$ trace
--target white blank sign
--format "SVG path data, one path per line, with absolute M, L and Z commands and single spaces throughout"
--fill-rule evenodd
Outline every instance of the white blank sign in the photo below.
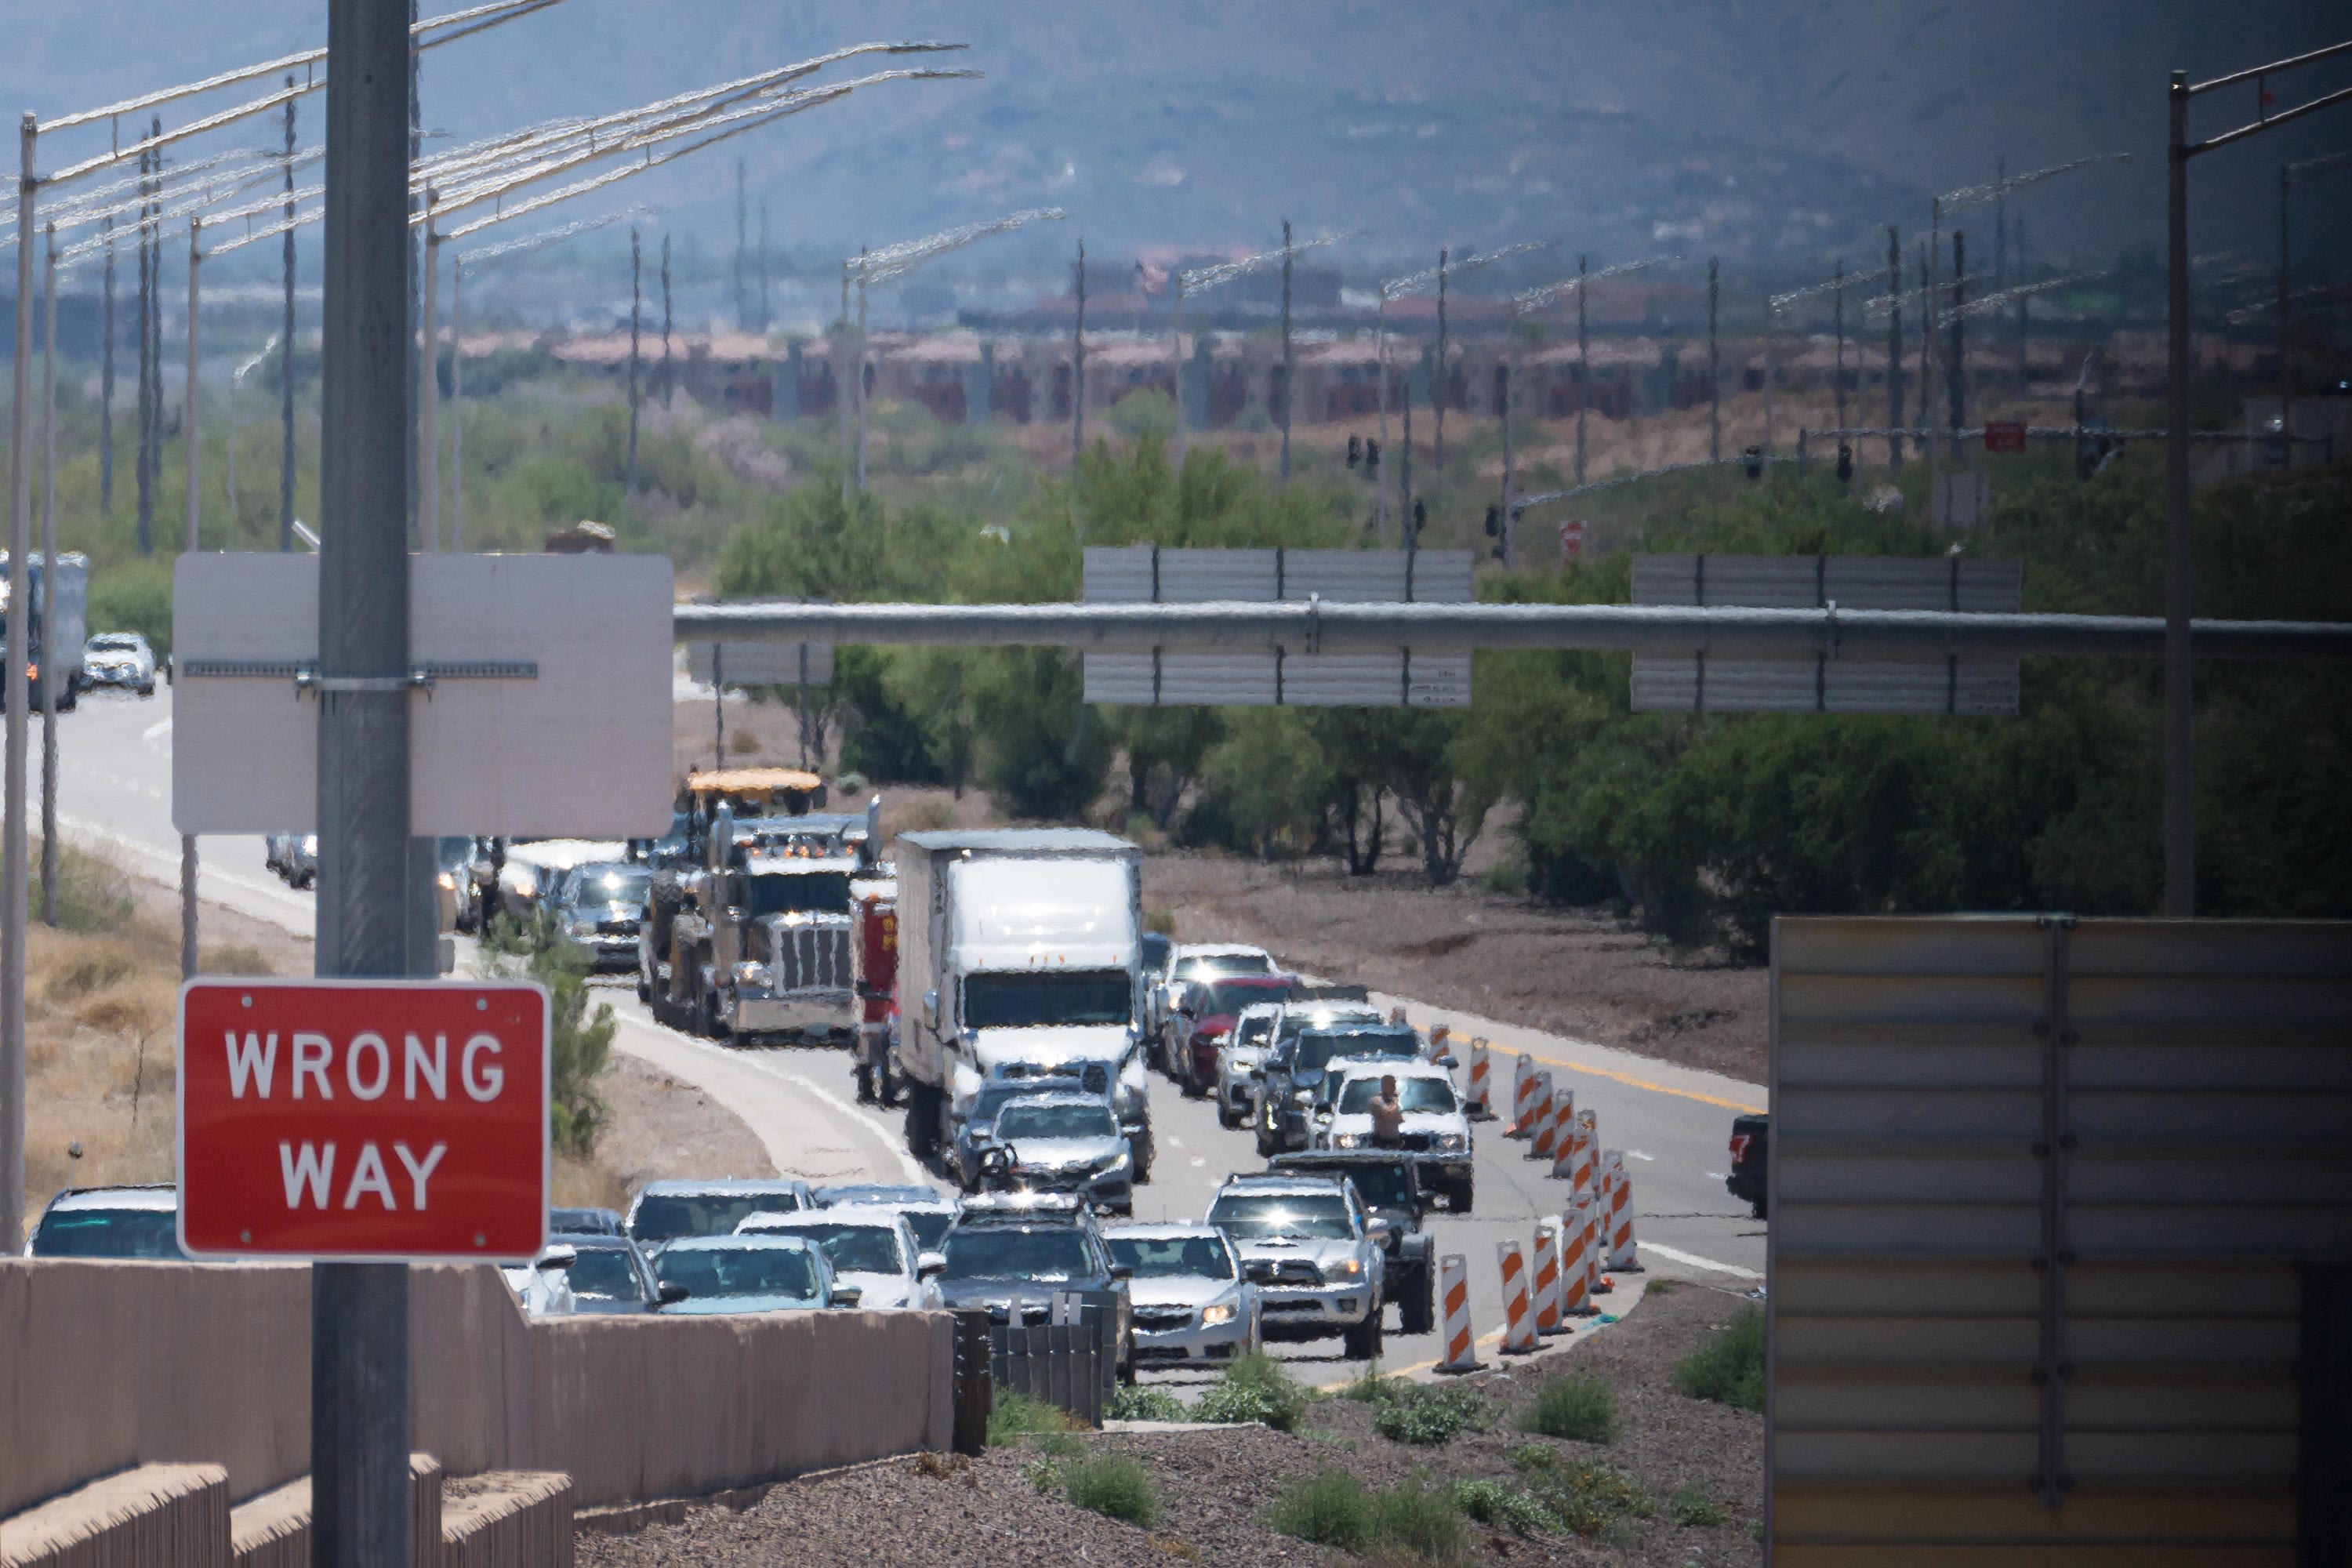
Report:
M 650 837 L 668 830 L 675 784 L 672 752 L 672 568 L 667 558 L 648 555 L 426 555 L 411 556 L 411 661 L 423 667 L 536 664 L 532 679 L 446 677 L 410 695 L 412 834 Z M 314 832 L 319 695 L 299 689 L 290 676 L 190 673 L 226 662 L 312 666 L 318 655 L 318 558 L 307 554 L 194 554 L 180 556 L 174 576 L 173 821 L 182 833 Z

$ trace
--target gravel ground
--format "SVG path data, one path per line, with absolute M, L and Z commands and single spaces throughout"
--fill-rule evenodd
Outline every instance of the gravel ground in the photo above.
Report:
M 1497 1404 L 1494 1428 L 1433 1449 L 1394 1444 L 1372 1432 L 1370 1406 L 1343 1400 L 1318 1404 L 1304 1432 L 1289 1436 L 1259 1428 L 1118 1433 L 1087 1438 L 1088 1450 L 1129 1455 L 1153 1476 L 1164 1512 L 1150 1531 L 1089 1513 L 1038 1489 L 1034 1455 L 996 1448 L 976 1461 L 920 1457 L 776 1487 L 748 1511 L 698 1506 L 681 1521 L 620 1537 L 583 1531 L 576 1543 L 581 1568 L 648 1568 L 686 1563 L 751 1568 L 783 1563 L 840 1568 L 965 1568 L 969 1563 L 1091 1563 L 1111 1568 L 1161 1568 L 1179 1561 L 1233 1565 L 1318 1564 L 1349 1560 L 1267 1529 L 1262 1516 L 1283 1484 L 1335 1465 L 1373 1486 L 1392 1485 L 1419 1472 L 1438 1482 L 1470 1477 L 1513 1478 L 1507 1452 L 1532 1440 L 1621 1468 L 1637 1479 L 1659 1506 L 1652 1519 L 1627 1519 L 1610 1540 L 1504 1536 L 1474 1525 L 1472 1560 L 1480 1563 L 1640 1565 L 1643 1568 L 1761 1562 L 1749 1525 L 1761 1515 L 1760 1417 L 1674 1394 L 1666 1380 L 1673 1363 L 1744 1304 L 1737 1297 L 1687 1285 L 1648 1296 L 1639 1312 L 1575 1348 L 1470 1379 Z M 1541 1373 L 1559 1368 L 1599 1374 L 1616 1388 L 1621 1433 L 1607 1447 L 1527 1437 L 1511 1429 L 1511 1415 Z M 1667 1495 L 1681 1487 L 1700 1488 L 1726 1516 L 1719 1526 L 1674 1526 L 1664 1515 Z

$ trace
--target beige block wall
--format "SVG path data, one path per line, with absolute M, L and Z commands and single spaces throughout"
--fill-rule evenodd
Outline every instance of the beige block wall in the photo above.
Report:
M 860 1312 L 727 1317 L 526 1319 L 493 1268 L 438 1266 L 414 1269 L 411 1281 L 412 1442 L 453 1475 L 511 1468 L 569 1473 L 577 1506 L 705 1493 L 842 1463 L 950 1445 L 952 1388 L 951 1320 L 943 1314 Z M 0 1259 L 0 1518 L 92 1479 L 143 1463 L 197 1460 L 225 1467 L 230 1497 L 249 1498 L 303 1475 L 308 1468 L 309 1270 L 299 1267 L 120 1264 Z

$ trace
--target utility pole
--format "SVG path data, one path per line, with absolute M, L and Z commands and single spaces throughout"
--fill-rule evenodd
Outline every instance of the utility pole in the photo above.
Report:
M 1719 258 L 1710 258 L 1708 268 L 1708 376 L 1710 394 L 1709 462 L 1720 462 L 1720 378 L 1717 329 L 1719 303 Z
M 1183 272 L 1179 268 L 1171 268 L 1170 276 L 1172 316 L 1171 354 L 1174 397 L 1173 473 L 1181 493 L 1181 480 L 1186 455 L 1187 437 L 1184 390 L 1184 357 L 1182 346 Z
M 281 407 L 281 466 L 279 493 L 280 552 L 291 552 L 293 545 L 296 447 L 294 374 L 296 328 L 296 241 L 292 225 L 296 217 L 294 163 L 296 150 L 296 105 L 290 99 L 285 108 L 284 129 L 284 219 L 289 226 L 282 238 L 282 331 L 280 349 Z M 288 89 L 295 85 L 290 73 L 284 79 Z
M 1900 433 L 1904 426 L 1905 409 L 1902 329 L 1902 272 L 1899 237 L 1895 225 L 1888 225 L 1888 270 L 1887 293 L 1890 301 L 1886 369 L 1889 441 L 1888 466 L 1890 473 L 1899 472 L 1903 464 L 1903 438 Z
M 1083 238 L 1077 242 L 1075 284 L 1076 307 L 1073 341 L 1072 424 L 1072 446 L 1074 476 L 1082 457 L 1084 442 L 1086 262 Z
M 196 374 L 198 366 L 198 318 L 202 218 L 191 217 L 189 240 L 186 363 L 183 421 L 184 467 L 184 552 L 192 555 L 198 550 L 200 539 L 199 431 Z M 181 834 L 180 890 L 181 894 L 181 970 L 184 982 L 195 977 L 200 968 L 198 885 L 199 858 L 196 835 Z
M 451 431 L 451 452 L 449 485 L 450 550 L 460 554 L 465 552 L 463 517 L 462 289 L 465 258 L 462 253 L 452 257 L 451 378 L 450 415 Z
M 634 224 L 631 228 L 632 308 L 630 321 L 630 353 L 627 380 L 628 416 L 625 496 L 633 501 L 637 492 L 637 464 L 641 374 L 641 253 L 638 229 Z
M 1847 409 L 1845 381 L 1845 356 L 1844 279 L 1843 258 L 1836 262 L 1834 276 L 1833 311 L 1835 347 L 1833 389 L 1838 446 L 1842 456 L 1846 444 Z
M 854 377 L 856 368 L 850 334 L 849 293 L 853 264 L 845 258 L 842 268 L 839 325 L 835 336 L 836 395 L 836 427 L 844 462 L 843 498 L 845 510 L 856 488 L 852 400 Z M 740 258 L 738 299 L 740 303 Z M 861 247 L 861 258 L 866 253 Z
M 2008 286 L 2007 258 L 2010 241 L 2010 231 L 2006 211 L 2008 184 L 2005 154 L 1997 158 L 1996 188 L 2002 193 L 1995 199 L 1995 250 L 1991 292 L 1999 293 Z
M 660 273 L 662 300 L 661 355 L 659 375 L 664 408 L 672 407 L 674 375 L 672 357 L 672 308 L 670 255 L 670 237 L 666 232 L 663 237 Z
M 434 952 L 412 951 L 409 904 L 430 891 L 410 884 L 407 517 L 410 482 L 403 369 L 413 354 L 406 114 L 412 69 L 408 34 L 399 0 L 329 0 L 319 663 L 317 971 L 320 976 L 384 977 L 433 973 Z M 404 1568 L 409 1562 L 408 1274 L 404 1264 L 318 1264 L 311 1278 L 311 1552 L 320 1568 Z
M 147 235 L 150 254 L 146 326 L 148 340 L 147 366 L 150 384 L 149 423 L 146 442 L 146 462 L 150 495 L 142 522 L 143 547 L 152 552 L 154 492 L 160 489 L 161 454 L 165 412 L 162 366 L 162 276 L 163 256 L 162 227 L 163 153 L 159 145 L 150 155 L 152 198 Z M 151 136 L 161 136 L 160 116 L 151 117 Z
M 1433 465 L 1442 480 L 1444 465 L 1444 426 L 1445 407 L 1450 390 L 1450 370 L 1448 355 L 1448 269 L 1450 247 L 1441 247 L 1437 281 L 1437 346 L 1432 394 L 1433 430 Z
M 21 1252 L 26 1134 L 25 943 L 28 904 L 23 759 L 26 755 L 29 613 L 9 616 L 0 682 L 5 700 L 5 731 L 7 765 L 0 790 L 5 820 L 0 820 L 0 1094 L 6 1101 L 0 1112 L 0 1253 Z M 32 227 L 39 187 L 36 172 L 37 121 L 28 110 L 20 121 L 20 174 L 17 185 L 16 280 L 9 441 L 9 558 L 6 580 L 12 605 L 28 605 L 30 572 L 29 345 L 32 332 Z
M 748 238 L 746 183 L 747 179 L 746 159 L 739 155 L 736 175 L 736 213 L 737 244 L 734 259 L 733 286 L 736 315 L 739 330 L 749 326 L 746 294 L 747 279 L 746 247 Z
M 2029 379 L 2029 313 L 2031 295 L 2021 291 L 2018 297 L 2018 310 L 2016 341 L 2015 391 L 2021 400 L 2027 395 Z M 2015 255 L 2015 273 L 2021 289 L 2026 281 L 2025 226 L 2021 213 L 2011 226 L 2011 240 Z
M 2194 914 L 2193 704 L 2190 679 L 2191 551 L 2189 462 L 2187 440 L 2190 359 L 2190 300 L 2187 203 L 2189 162 L 2188 115 L 2191 93 L 2186 70 L 2171 71 L 2168 90 L 2169 127 L 2168 174 L 2168 430 L 2166 476 L 2167 523 L 2164 546 L 2164 782 L 2162 837 L 2165 870 L 2163 913 L 2183 920 Z
M 142 151 L 138 159 L 139 187 L 142 197 L 138 238 L 137 327 L 139 344 L 137 418 L 139 429 L 134 466 L 137 546 L 141 557 L 152 556 L 153 515 L 149 458 L 154 424 L 152 400 L 153 395 L 150 316 L 154 281 L 149 225 L 149 173 L 154 153 Z
M 100 433 L 100 503 L 101 517 L 111 520 L 113 483 L 113 433 L 112 406 L 115 381 L 115 269 L 114 219 L 110 214 L 104 219 L 105 247 L 102 279 Z
M 1965 234 L 1956 229 L 1953 236 L 1954 270 L 1951 302 L 1952 308 L 1949 338 L 1949 361 L 1947 371 L 1950 459 L 1956 468 L 1962 462 L 1962 431 L 1965 416 L 1965 323 L 1962 309 L 1966 301 Z
M 42 850 L 40 869 L 44 923 L 55 928 L 58 922 L 58 858 L 56 807 L 58 760 L 57 741 L 55 658 L 57 587 L 56 466 L 57 250 L 55 221 L 46 226 L 42 396 L 43 493 L 41 511 L 43 589 L 41 600 L 39 701 L 42 718 Z
M 1281 355 L 1284 388 L 1281 426 L 1280 477 L 1286 484 L 1292 471 L 1291 439 L 1292 436 L 1288 392 L 1292 370 L 1292 294 L 1293 274 L 1292 227 L 1290 221 L 1283 219 L 1283 245 L 1281 316 Z
M 1574 470 L 1576 482 L 1580 485 L 1585 483 L 1587 472 L 1587 415 L 1591 385 L 1589 358 L 1587 264 L 1587 258 L 1580 253 L 1578 266 L 1577 314 L 1579 378 Z
M 855 479 L 856 491 L 863 494 L 867 487 L 867 400 L 866 350 L 867 332 L 868 286 L 865 271 L 861 268 L 857 279 L 856 335 L 856 418 L 855 433 Z
M 759 205 L 759 246 L 756 269 L 758 292 L 754 315 L 756 330 L 764 332 L 772 322 L 770 305 L 772 295 L 770 274 L 768 216 L 764 197 Z

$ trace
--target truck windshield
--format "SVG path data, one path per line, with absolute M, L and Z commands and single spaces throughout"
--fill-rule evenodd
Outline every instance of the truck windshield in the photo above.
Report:
M 1085 1238 L 1076 1228 L 1058 1227 L 1034 1229 L 982 1227 L 952 1229 L 942 1243 L 949 1279 L 1007 1279 L 1057 1283 L 1091 1277 L 1095 1272 Z
M 623 866 L 601 866 L 583 868 L 574 878 L 569 899 L 573 906 L 598 906 L 611 904 L 642 906 L 647 901 L 651 873 L 641 868 Z
M 1114 1262 L 1127 1265 L 1138 1279 L 1199 1278 L 1230 1280 L 1235 1276 L 1235 1263 L 1222 1237 L 1212 1235 L 1168 1237 L 1122 1237 L 1113 1233 L 1105 1238 Z
M 1434 1079 L 1407 1078 L 1399 1083 L 1399 1095 L 1402 1111 L 1449 1114 L 1456 1110 L 1456 1101 L 1450 1084 Z M 1367 1076 L 1349 1079 L 1339 1095 L 1337 1110 L 1342 1115 L 1368 1113 L 1380 1089 L 1380 1079 Z
M 757 1212 L 795 1212 L 799 1206 L 797 1196 L 789 1191 L 699 1195 L 648 1194 L 641 1198 L 629 1218 L 629 1233 L 641 1243 L 650 1245 L 686 1237 L 731 1234 L 744 1218 Z
M 1059 1140 L 1111 1139 L 1118 1137 L 1118 1125 L 1108 1105 L 1071 1103 L 1014 1103 L 1004 1108 L 995 1120 L 994 1132 L 1001 1141 L 1013 1142 L 1026 1139 Z
M 1354 1236 L 1352 1222 L 1344 1198 L 1336 1194 L 1232 1195 L 1220 1198 L 1208 1214 L 1208 1223 L 1241 1238 L 1284 1237 L 1345 1239 Z
M 846 913 L 850 908 L 850 879 L 847 872 L 810 872 L 798 874 L 772 873 L 748 878 L 745 900 L 746 911 L 754 917 L 785 913 Z
M 1124 970 L 1024 972 L 971 974 L 964 982 L 964 1026 L 974 1029 L 1066 1026 L 1123 1026 L 1131 1019 L 1131 983 Z
M 167 1209 L 81 1209 L 53 1212 L 43 1219 L 31 1249 L 36 1257 L 163 1260 L 178 1260 L 185 1258 L 177 1242 L 174 1213 Z
M 748 1247 L 675 1249 L 664 1252 L 655 1265 L 660 1282 L 683 1286 L 691 1297 L 762 1296 L 814 1300 L 818 1290 L 818 1279 L 811 1253 L 804 1248 Z

